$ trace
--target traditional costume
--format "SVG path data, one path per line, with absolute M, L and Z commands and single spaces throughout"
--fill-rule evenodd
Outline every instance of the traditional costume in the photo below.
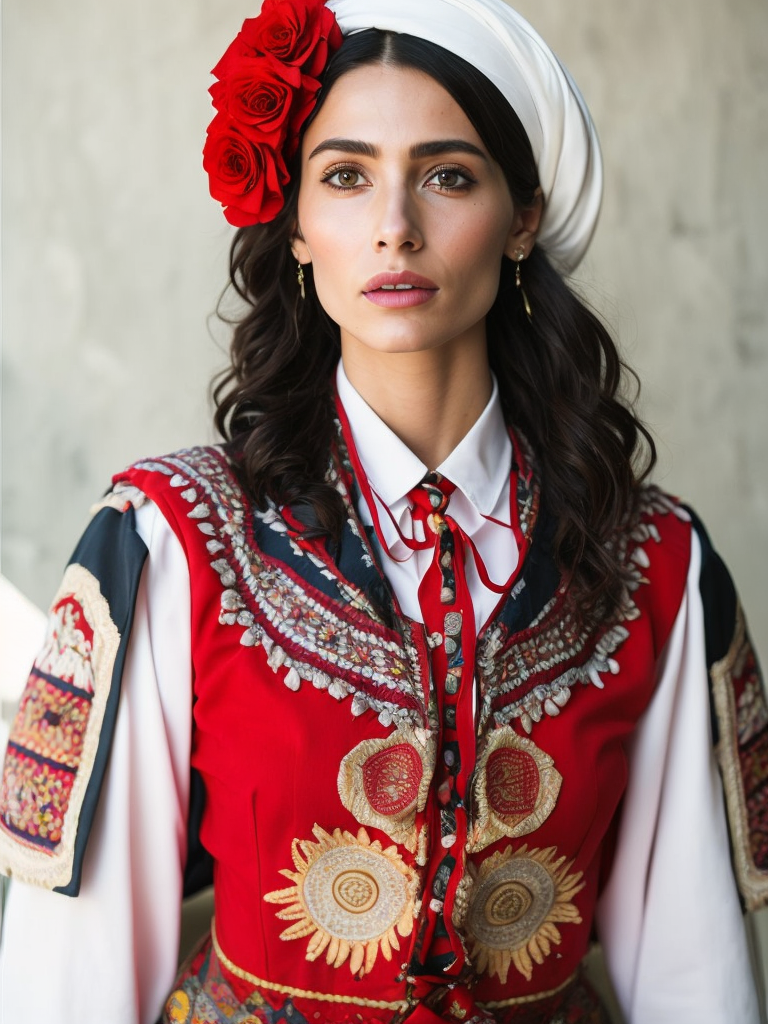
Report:
M 757 667 L 730 578 L 693 513 L 654 487 L 645 488 L 613 541 L 621 563 L 631 570 L 620 613 L 585 625 L 552 556 L 553 524 L 526 439 L 506 429 L 496 386 L 486 409 L 453 453 L 431 474 L 364 402 L 338 366 L 337 431 L 326 475 L 346 505 L 346 523 L 339 543 L 310 537 L 290 507 L 253 508 L 223 447 L 200 448 L 139 462 L 117 476 L 76 550 L 52 607 L 48 638 L 29 678 L 9 744 L 0 797 L 0 869 L 11 875 L 0 995 L 8 1024 L 32 1013 L 64 1024 L 190 1022 L 589 1022 L 605 1020 L 580 967 L 597 926 L 628 1024 L 759 1020 L 741 914 L 768 901 L 768 718 Z M 566 139 L 576 118 L 582 184 L 563 207 L 552 201 L 548 236 L 560 265 L 573 265 L 592 233 L 600 173 L 589 116 L 566 74 L 545 51 L 545 65 L 569 108 Z M 422 6 L 456 13 L 420 35 L 439 43 L 447 24 L 460 54 L 466 19 L 488 18 L 482 30 L 541 56 L 543 45 L 515 13 L 492 1 L 429 0 Z M 175 976 L 180 900 L 213 878 L 215 899 L 213 930 Z M 373 19 L 352 0 L 330 0 L 343 33 L 371 26 L 416 32 L 406 5 L 387 0 Z M 515 72 L 503 88 L 528 88 L 532 103 L 518 97 L 523 123 L 540 115 L 534 76 Z M 562 168 L 546 158 L 550 128 L 532 138 L 546 192 Z

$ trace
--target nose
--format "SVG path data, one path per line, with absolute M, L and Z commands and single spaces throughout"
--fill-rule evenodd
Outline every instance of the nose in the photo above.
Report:
M 372 245 L 375 251 L 397 251 L 401 249 L 416 251 L 423 246 L 423 237 L 417 211 L 415 198 L 407 187 L 400 183 L 391 187 L 381 187 L 376 198 L 374 228 L 372 236 Z

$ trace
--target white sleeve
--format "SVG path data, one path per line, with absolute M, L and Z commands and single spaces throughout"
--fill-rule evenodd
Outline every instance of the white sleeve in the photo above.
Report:
M 699 590 L 701 550 L 695 532 L 686 591 L 661 664 L 659 681 L 652 702 L 636 730 L 629 755 L 629 776 L 615 858 L 609 881 L 598 905 L 597 923 L 607 963 L 627 1024 L 755 1024 L 760 1020 L 744 925 L 731 866 L 722 787 L 712 745 L 702 605 Z
M 138 591 L 134 622 L 127 653 L 112 751 L 85 859 L 80 895 L 74 898 L 19 883 L 10 883 L 0 953 L 0 1022 L 7 1024 L 33 1019 L 68 1024 L 154 1024 L 175 978 L 177 961 L 189 791 L 192 692 L 191 688 L 188 568 L 181 545 L 155 506 L 149 502 L 137 510 L 137 530 L 149 550 Z

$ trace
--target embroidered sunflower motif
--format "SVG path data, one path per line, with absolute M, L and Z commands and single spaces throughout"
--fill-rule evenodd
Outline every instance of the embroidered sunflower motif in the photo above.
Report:
M 276 913 L 279 919 L 295 922 L 280 934 L 285 941 L 310 936 L 305 959 L 313 961 L 324 953 L 327 964 L 339 969 L 348 960 L 351 972 L 360 977 L 370 972 L 380 951 L 385 960 L 391 960 L 393 950 L 400 950 L 398 935 L 405 937 L 412 932 L 417 877 L 412 868 L 405 864 L 394 846 L 384 849 L 379 841 L 372 841 L 363 827 L 355 835 L 337 828 L 330 834 L 316 824 L 312 829 L 317 841 L 295 839 L 292 844 L 292 858 L 296 870 L 282 869 L 281 873 L 294 883 L 291 887 L 264 894 L 265 901 L 286 906 Z
M 569 874 L 572 863 L 558 857 L 555 847 L 529 850 L 523 846 L 514 852 L 511 848 L 495 853 L 480 866 L 468 903 L 463 925 L 468 934 L 471 955 L 478 971 L 497 975 L 502 983 L 506 982 L 510 964 L 528 980 L 532 977 L 533 963 L 542 964 L 551 951 L 552 944 L 560 944 L 561 938 L 557 923 L 581 923 L 581 915 L 571 900 L 584 886 L 581 873 Z

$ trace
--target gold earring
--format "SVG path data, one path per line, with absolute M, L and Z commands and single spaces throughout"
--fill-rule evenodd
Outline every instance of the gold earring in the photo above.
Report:
M 521 246 L 515 252 L 513 257 L 516 263 L 515 279 L 516 287 L 519 291 L 521 295 L 525 311 L 529 322 L 532 322 L 532 310 L 525 290 L 522 285 L 521 274 L 521 263 L 525 258 L 525 249 Z
M 301 263 L 297 261 L 297 265 L 298 267 L 296 276 L 300 292 L 301 299 L 304 300 L 305 296 L 304 271 Z

